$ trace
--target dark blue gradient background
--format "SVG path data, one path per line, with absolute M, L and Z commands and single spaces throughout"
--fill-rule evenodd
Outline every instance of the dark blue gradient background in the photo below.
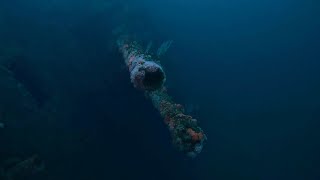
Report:
M 46 171 L 39 179 L 57 180 L 121 179 L 158 180 L 168 179 L 201 180 L 257 180 L 320 180 L 320 172 L 320 2 L 313 0 L 259 0 L 163 0 L 118 1 L 52 0 L 44 1 L 2 0 L 0 4 L 0 49 L 15 48 L 21 51 L 20 61 L 13 68 L 17 79 L 27 87 L 43 109 L 50 109 L 51 117 L 35 120 L 27 117 L 1 131 L 1 159 L 16 155 L 27 156 L 37 152 L 46 162 Z M 195 159 L 189 159 L 172 148 L 170 136 L 158 113 L 142 93 L 133 88 L 121 56 L 113 45 L 115 39 L 111 32 L 114 28 L 122 23 L 129 24 L 130 30 L 146 45 L 150 39 L 158 44 L 165 40 L 174 40 L 173 44 L 162 61 L 167 74 L 167 83 L 169 92 L 177 102 L 198 107 L 196 111 L 190 112 L 196 117 L 208 136 L 208 141 L 202 153 Z

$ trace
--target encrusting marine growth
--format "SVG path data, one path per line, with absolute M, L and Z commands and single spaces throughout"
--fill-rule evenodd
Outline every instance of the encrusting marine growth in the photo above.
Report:
M 125 36 L 118 39 L 117 44 L 119 49 L 122 54 L 129 71 L 131 80 L 135 88 L 143 90 L 150 99 L 155 108 L 159 111 L 170 131 L 173 139 L 173 143 L 177 148 L 179 150 L 185 153 L 190 157 L 194 157 L 201 152 L 204 142 L 207 138 L 202 129 L 197 124 L 197 120 L 188 115 L 184 114 L 184 109 L 182 105 L 174 102 L 168 94 L 164 85 L 166 78 L 165 73 L 160 63 L 159 58 L 168 49 L 172 42 L 171 40 L 162 44 L 157 52 L 157 56 L 154 57 L 147 52 L 150 50 L 149 44 L 146 51 L 135 41 L 131 41 Z

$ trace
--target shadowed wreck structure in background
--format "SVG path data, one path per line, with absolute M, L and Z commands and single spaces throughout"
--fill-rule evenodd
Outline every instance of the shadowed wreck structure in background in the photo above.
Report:
M 204 143 L 207 138 L 202 129 L 197 124 L 197 120 L 188 115 L 185 114 L 183 106 L 174 102 L 171 97 L 167 93 L 166 88 L 164 84 L 166 80 L 166 76 L 159 60 L 161 55 L 163 55 L 170 46 L 173 41 L 169 41 L 162 44 L 155 55 L 148 53 L 151 45 L 144 51 L 137 41 L 131 40 L 126 36 L 121 36 L 117 42 L 118 47 L 123 56 L 126 65 L 130 73 L 130 78 L 135 88 L 139 89 L 145 92 L 146 96 L 151 99 L 153 105 L 160 113 L 160 114 L 164 119 L 165 124 L 167 125 L 173 139 L 173 143 L 179 151 L 186 153 L 190 157 L 196 157 L 201 152 Z
M 6 57 L 0 53 L 0 83 L 1 81 L 0 90 L 0 132 L 2 130 L 12 138 L 5 142 L 9 142 L 13 144 L 5 144 L 1 141 L 0 146 L 4 149 L 8 148 L 8 146 L 19 149 L 20 144 L 14 144 L 20 140 L 26 142 L 30 135 L 29 127 L 25 125 L 38 122 L 38 120 L 42 120 L 42 112 L 39 108 L 39 104 L 37 100 L 29 90 L 26 85 L 24 79 L 18 79 L 17 72 L 10 69 L 10 64 L 17 59 L 15 54 L 6 54 Z M 2 154 L 5 158 L 0 159 L 0 180 L 24 180 L 32 178 L 40 172 L 44 172 L 44 162 L 40 159 L 38 155 L 33 155 L 24 159 L 20 159 L 16 153 L 10 153 L 10 158 Z
M 26 158 L 28 159 L 21 160 L 18 158 L 13 158 L 9 159 L 1 166 L 0 167 L 0 179 L 3 180 L 23 180 L 27 178 L 31 177 L 36 174 L 44 171 L 45 167 L 45 166 L 44 162 L 40 159 L 38 155 L 33 155 L 33 156 Z

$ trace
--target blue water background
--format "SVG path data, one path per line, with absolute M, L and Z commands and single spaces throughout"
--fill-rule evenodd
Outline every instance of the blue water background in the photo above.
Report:
M 175 179 L 226 180 L 230 179 L 293 180 L 307 179 L 316 180 L 320 179 L 320 121 L 320 20 L 319 1 L 281 0 L 256 1 L 242 0 L 224 0 L 208 1 L 175 0 L 107 1 L 61 0 L 51 1 L 35 0 L 31 2 L 18 0 L 0 2 L 2 42 L 2 47 L 18 48 L 21 52 L 20 61 L 13 69 L 17 79 L 25 85 L 43 109 L 47 109 L 52 114 L 51 118 L 23 118 L 8 124 L 8 128 L 2 132 L 1 159 L 17 155 L 26 156 L 37 153 L 46 161 L 46 172 L 38 179 L 75 179 L 79 180 L 98 179 Z M 195 116 L 208 136 L 208 140 L 201 154 L 195 159 L 190 159 L 179 153 L 172 147 L 169 133 L 158 113 L 142 93 L 133 88 L 121 56 L 114 46 L 115 38 L 112 34 L 112 30 L 123 23 L 129 25 L 131 31 L 146 45 L 152 39 L 157 46 L 164 40 L 173 40 L 172 46 L 161 61 L 167 73 L 167 82 L 168 90 L 175 100 L 193 108 L 190 113 Z

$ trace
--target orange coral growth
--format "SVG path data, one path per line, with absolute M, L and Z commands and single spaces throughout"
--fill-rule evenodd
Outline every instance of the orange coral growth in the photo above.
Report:
M 193 130 L 194 129 L 188 128 L 187 131 L 189 135 L 190 135 L 193 142 L 197 142 L 202 140 L 203 138 L 204 137 L 202 132 L 200 132 L 198 133 Z

